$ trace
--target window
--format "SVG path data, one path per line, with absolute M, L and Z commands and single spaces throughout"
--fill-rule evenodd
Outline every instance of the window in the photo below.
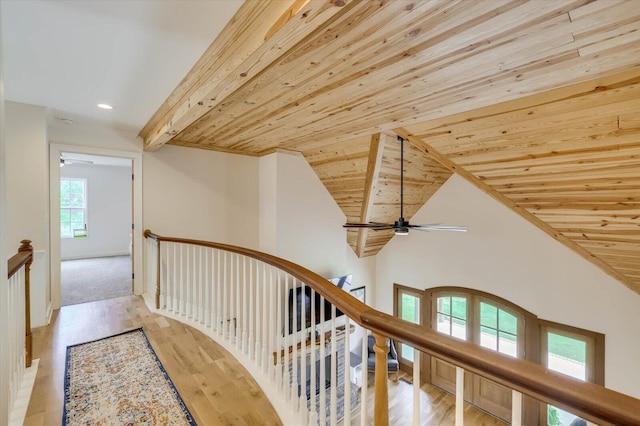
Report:
M 436 313 L 437 331 L 463 340 L 467 340 L 467 300 L 465 297 L 451 296 L 445 296 L 436 298 Z
M 518 356 L 518 321 L 517 317 L 498 307 L 484 301 L 479 304 L 480 312 L 480 345 L 498 352 L 517 358 Z
M 536 315 L 503 298 L 477 290 L 460 287 L 435 287 L 422 291 L 394 283 L 394 314 L 405 320 L 422 324 L 442 334 L 468 341 L 505 355 L 541 364 L 550 369 L 583 380 L 604 385 L 604 334 L 597 333 L 539 319 Z M 511 417 L 511 389 L 481 376 L 465 372 L 465 401 L 507 422 Z M 456 390 L 454 365 L 426 353 L 422 358 L 421 379 L 452 393 Z M 569 425 L 576 417 L 556 407 L 525 399 L 523 403 L 524 416 L 551 426 Z M 399 345 L 404 355 L 400 356 L 401 369 L 408 372 L 412 368 L 414 353 L 411 347 Z
M 408 288 L 402 287 L 395 285 L 396 303 L 396 316 L 404 320 L 417 324 L 421 324 L 421 292 Z M 414 362 L 414 349 L 407 345 L 401 343 L 397 345 L 400 361 L 406 361 L 406 363 L 411 364 Z
M 86 236 L 86 180 L 82 179 L 72 179 L 64 178 L 60 180 L 60 216 L 61 238 L 74 238 L 74 229 L 77 236 Z
M 560 324 L 545 321 L 541 321 L 541 361 L 548 369 L 559 372 L 580 380 L 604 384 L 603 362 L 604 354 L 604 335 Z M 549 405 L 547 409 L 547 423 L 551 426 L 569 425 L 578 417 L 557 407 Z

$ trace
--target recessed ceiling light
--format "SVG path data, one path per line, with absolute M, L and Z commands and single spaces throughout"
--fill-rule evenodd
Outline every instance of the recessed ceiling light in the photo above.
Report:
M 96 105 L 98 106 L 98 107 L 103 109 L 110 110 L 114 108 L 110 105 L 101 103 Z

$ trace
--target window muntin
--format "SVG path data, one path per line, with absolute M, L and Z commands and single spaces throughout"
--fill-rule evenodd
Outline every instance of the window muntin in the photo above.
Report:
M 75 229 L 86 229 L 86 180 L 82 179 L 60 178 L 60 220 L 61 238 L 73 238 Z
M 514 315 L 492 304 L 482 301 L 479 303 L 480 315 L 480 345 L 498 352 L 517 358 L 518 356 L 518 318 Z
M 436 299 L 436 330 L 441 333 L 463 340 L 467 340 L 467 298 L 458 296 L 441 296 Z

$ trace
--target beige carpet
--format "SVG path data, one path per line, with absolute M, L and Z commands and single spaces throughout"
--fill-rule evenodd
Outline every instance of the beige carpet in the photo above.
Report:
M 131 258 L 126 256 L 108 257 L 61 261 L 61 305 L 64 306 L 130 295 L 132 294 L 131 286 L 132 282 L 131 276 L 132 272 Z

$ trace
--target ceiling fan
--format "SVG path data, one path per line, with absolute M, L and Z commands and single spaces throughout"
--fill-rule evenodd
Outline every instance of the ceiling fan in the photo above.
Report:
M 413 225 L 404 219 L 403 210 L 403 191 L 404 169 L 404 138 L 400 136 L 397 137 L 401 144 L 401 163 L 400 174 L 401 178 L 400 193 L 400 216 L 398 220 L 391 224 L 374 222 L 364 223 L 347 223 L 342 226 L 345 228 L 363 228 L 375 230 L 382 230 L 393 229 L 396 235 L 407 235 L 410 229 L 425 231 L 450 231 L 467 232 L 467 226 L 450 226 L 438 224 Z

